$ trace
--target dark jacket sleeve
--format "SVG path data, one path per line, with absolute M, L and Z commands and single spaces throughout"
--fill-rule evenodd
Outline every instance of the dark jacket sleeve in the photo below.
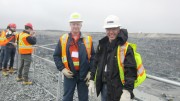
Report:
M 124 62 L 125 77 L 125 80 L 124 89 L 129 90 L 131 93 L 133 91 L 134 87 L 134 81 L 135 81 L 137 77 L 137 73 L 136 64 L 137 66 L 134 56 L 133 48 L 130 46 L 128 48 Z
M 91 55 L 90 62 L 90 72 L 92 67 L 93 69 L 94 60 L 95 52 L 93 44 L 92 45 Z
M 8 34 L 7 33 L 6 38 L 10 38 L 14 36 L 12 34 Z
M 29 36 L 25 39 L 27 40 L 29 44 L 34 45 L 35 45 L 37 41 L 36 42 L 36 37 Z
M 55 64 L 58 70 L 61 71 L 65 68 L 64 63 L 63 65 L 62 61 L 61 55 L 62 56 L 61 52 L 62 54 L 61 49 L 61 45 L 59 40 L 58 43 L 55 49 L 53 56 Z
M 94 80 L 96 73 L 96 71 L 98 63 L 98 58 L 99 48 L 100 46 L 98 44 L 97 48 L 94 58 L 93 65 L 90 71 L 91 71 L 91 75 L 90 80 Z

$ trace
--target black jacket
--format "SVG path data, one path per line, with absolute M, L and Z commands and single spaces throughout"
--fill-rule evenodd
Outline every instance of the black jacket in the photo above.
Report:
M 94 65 L 92 69 L 91 70 L 91 80 L 94 80 L 96 71 L 97 69 L 96 84 L 96 88 L 97 96 L 98 96 L 102 89 L 102 86 L 104 83 L 102 79 L 104 75 L 103 76 L 105 65 L 107 65 L 106 79 L 107 89 L 107 101 L 119 101 L 122 93 L 122 89 L 124 89 L 128 90 L 131 94 L 132 99 L 134 96 L 132 90 L 133 92 L 134 86 L 134 81 L 136 80 L 137 76 L 136 64 L 132 47 L 130 46 L 128 46 L 128 47 L 124 62 L 125 76 L 125 82 L 124 87 L 120 79 L 119 72 L 118 64 L 116 56 L 117 54 L 117 49 L 118 45 L 122 45 L 127 41 L 128 37 L 128 33 L 126 29 L 121 29 L 119 35 L 118 33 L 118 37 L 110 43 L 109 44 L 109 40 L 107 36 L 103 38 L 99 41 L 99 46 L 98 44 L 97 50 L 94 61 Z
M 8 34 L 7 33 L 6 38 L 11 38 L 12 37 L 14 38 L 9 41 L 12 42 L 12 43 L 7 43 L 6 46 L 6 47 L 11 48 L 17 48 L 12 44 L 13 42 L 14 44 L 16 40 L 16 36 L 13 34 Z

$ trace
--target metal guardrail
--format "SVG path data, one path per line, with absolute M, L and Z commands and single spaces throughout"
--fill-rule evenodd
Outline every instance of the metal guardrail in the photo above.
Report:
M 151 79 L 162 82 L 170 84 L 176 86 L 180 87 L 180 82 L 178 82 L 166 79 L 155 76 L 147 74 L 147 78 Z
M 45 47 L 44 46 L 56 45 L 58 43 L 54 43 L 50 44 L 40 45 L 41 46 Z
M 151 75 L 147 74 L 147 78 L 151 79 L 165 83 L 166 83 L 176 86 L 180 87 L 180 82 L 178 82 L 166 79 Z M 50 51 L 54 51 L 55 50 L 50 48 L 44 47 L 50 45 L 55 45 L 55 42 L 54 44 L 50 44 L 46 45 L 36 46 L 37 47 L 45 49 Z M 49 60 L 36 55 L 33 55 L 33 56 L 48 62 L 49 63 L 54 64 L 54 62 Z M 62 83 L 64 82 L 62 81 L 61 82 L 59 78 L 61 78 L 61 80 L 63 80 L 63 74 L 62 76 L 59 72 L 58 77 L 58 85 L 60 85 Z M 60 91 L 62 93 L 60 89 L 59 88 L 58 86 L 57 93 L 57 99 L 56 97 L 57 101 L 58 101 L 58 100 L 60 96 L 59 95 Z M 139 101 L 143 101 L 141 99 L 137 98 L 135 98 L 135 100 Z M 89 99 L 94 99 L 94 96 L 91 98 Z M 98 100 L 96 97 L 96 101 Z
M 148 74 L 147 73 L 147 78 L 159 81 L 165 83 L 166 83 L 180 87 L 180 82 L 178 82 L 166 79 L 159 77 Z M 46 45 L 43 46 L 38 46 L 38 47 L 42 48 L 53 51 L 55 50 L 50 48 L 44 47 Z

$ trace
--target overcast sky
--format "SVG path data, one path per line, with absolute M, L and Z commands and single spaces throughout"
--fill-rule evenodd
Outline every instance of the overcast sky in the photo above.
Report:
M 79 12 L 82 16 L 83 20 L 84 20 L 82 30 L 85 31 L 97 32 L 104 31 L 103 26 L 104 19 L 109 15 L 115 15 L 119 16 L 121 24 L 124 28 L 127 28 L 129 32 L 140 32 L 163 33 L 180 33 L 180 0 L 0 0 L 0 28 L 6 28 L 7 24 L 12 22 L 17 24 L 17 28 L 24 28 L 24 23 L 30 22 L 34 25 L 34 29 L 48 29 L 65 30 L 69 30 L 69 25 L 68 20 L 71 13 L 75 12 Z

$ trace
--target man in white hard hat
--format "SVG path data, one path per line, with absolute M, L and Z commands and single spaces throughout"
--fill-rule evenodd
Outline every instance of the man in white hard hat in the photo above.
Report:
M 91 76 L 89 84 L 89 92 L 90 96 L 94 92 L 94 90 L 96 86 L 96 91 L 98 97 L 101 92 L 101 101 L 131 101 L 131 98 L 133 98 L 134 81 L 135 81 L 137 76 L 136 63 L 134 56 L 133 49 L 132 47 L 127 45 L 128 34 L 126 29 L 120 29 L 120 24 L 119 19 L 117 16 L 111 15 L 105 19 L 104 23 L 104 27 L 106 31 L 106 36 L 100 40 L 97 48 L 97 52 L 94 58 L 94 64 L 93 68 L 91 72 Z M 126 80 L 123 80 L 119 77 L 123 75 L 125 79 Z M 120 46 L 120 52 L 119 54 L 118 50 Z M 125 52 L 124 49 L 128 49 Z M 120 69 L 121 65 L 123 69 Z M 125 75 L 121 74 L 124 73 Z
M 78 96 L 79 101 L 88 101 L 88 86 L 87 88 L 86 82 L 88 82 L 90 78 L 90 72 L 89 72 L 92 66 L 94 54 L 95 54 L 92 42 L 92 40 L 91 36 L 86 35 L 80 32 L 81 29 L 83 20 L 81 19 L 81 15 L 78 13 L 74 13 L 70 16 L 70 20 L 69 21 L 71 30 L 70 33 L 64 34 L 60 37 L 53 56 L 57 69 L 63 73 L 64 77 L 64 88 L 63 101 L 73 101 L 73 97 L 76 86 L 77 86 Z

